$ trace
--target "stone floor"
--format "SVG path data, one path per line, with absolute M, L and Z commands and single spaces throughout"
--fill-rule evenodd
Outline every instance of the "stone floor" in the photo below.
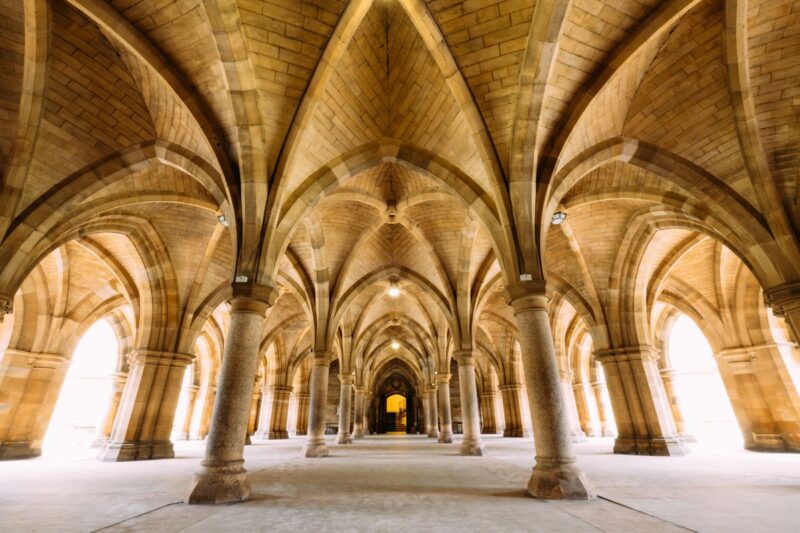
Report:
M 134 463 L 103 463 L 90 459 L 65 460 L 41 459 L 0 463 L 0 531 L 190 531 L 194 532 L 285 531 L 648 531 L 800 531 L 800 455 L 697 451 L 689 456 L 666 458 L 611 455 L 612 440 L 595 438 L 578 446 L 580 461 L 601 497 L 592 502 L 545 502 L 526 497 L 524 490 L 533 458 L 530 440 L 486 437 L 488 456 L 477 458 L 456 456 L 457 445 L 440 445 L 421 437 L 370 437 L 351 446 L 331 446 L 333 456 L 325 459 L 300 459 L 301 439 L 257 443 L 247 448 L 246 457 L 255 497 L 246 503 L 224 506 L 185 506 L 180 500 L 202 453 L 202 443 L 178 443 L 176 459 Z

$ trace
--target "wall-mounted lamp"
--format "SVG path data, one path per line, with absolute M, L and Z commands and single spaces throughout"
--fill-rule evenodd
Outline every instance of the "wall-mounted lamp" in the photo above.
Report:
M 217 213 L 217 218 L 220 224 L 226 227 L 229 227 L 229 223 L 224 213 L 219 213 L 218 215 Z
M 400 347 L 400 343 L 397 341 L 395 340 L 391 342 L 391 348 L 394 350 L 398 350 Z
M 551 221 L 553 225 L 559 225 L 563 223 L 566 219 L 568 215 L 564 212 L 559 211 L 553 214 L 552 217 Z

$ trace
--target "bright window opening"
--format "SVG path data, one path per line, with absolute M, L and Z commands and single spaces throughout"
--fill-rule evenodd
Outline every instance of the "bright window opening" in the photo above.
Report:
M 89 328 L 79 342 L 72 356 L 43 444 L 43 455 L 47 457 L 68 457 L 86 454 L 95 437 L 96 428 L 106 411 L 111 393 L 111 374 L 115 372 L 118 354 L 118 342 L 114 331 L 107 320 L 100 320 Z
M 742 449 L 743 439 L 728 396 L 707 340 L 697 325 L 687 315 L 682 315 L 674 323 L 669 336 L 669 357 L 672 368 L 677 371 L 674 382 L 675 391 L 686 425 L 687 432 L 695 437 L 700 446 L 721 449 Z

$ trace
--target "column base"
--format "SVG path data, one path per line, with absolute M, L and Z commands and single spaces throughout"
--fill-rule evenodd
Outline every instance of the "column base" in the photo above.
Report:
M 302 449 L 302 453 L 303 457 L 310 458 L 328 457 L 330 454 L 328 448 L 324 440 L 321 442 L 307 442 Z
M 524 437 L 522 428 L 510 428 L 506 427 L 503 432 L 503 437 L 514 438 L 520 438 Z
M 582 431 L 579 432 L 576 432 L 571 434 L 571 438 L 573 443 L 579 443 L 586 442 L 586 436 L 584 432 Z
M 295 436 L 305 436 L 307 435 L 307 431 L 305 430 L 296 430 L 295 432 Z
M 486 434 L 493 435 L 498 433 L 497 429 L 493 427 L 486 427 L 482 429 L 481 434 Z
M 251 436 L 249 433 L 246 436 L 245 441 L 245 445 L 252 445 L 252 441 Z
M 430 438 L 437 438 L 439 437 L 439 433 L 438 429 L 433 429 L 427 433 L 427 437 Z
M 106 462 L 117 462 L 141 460 L 147 460 L 173 458 L 175 457 L 173 445 L 171 441 L 156 443 L 121 443 L 108 441 L 97 455 L 97 459 Z
M 351 444 L 353 443 L 353 439 L 351 435 L 349 434 L 339 434 L 337 437 L 337 444 Z
M 102 448 L 108 443 L 108 438 L 102 437 L 98 437 L 93 440 L 89 447 L 93 449 Z
M 452 433 L 443 431 L 439 433 L 438 439 L 438 443 L 444 443 L 449 444 L 453 442 L 452 437 Z
M 41 448 L 36 447 L 32 447 L 30 442 L 25 441 L 23 442 L 13 442 L 0 445 L 0 460 L 17 460 L 33 458 L 41 456 L 42 452 Z
M 247 478 L 246 470 L 242 467 L 243 461 L 231 464 L 214 466 L 203 466 L 202 470 L 194 475 L 192 483 L 184 498 L 184 502 L 188 504 L 218 504 L 240 502 L 248 499 L 251 492 L 251 487 Z
M 462 441 L 461 445 L 459 449 L 459 455 L 466 456 L 483 456 L 485 452 L 485 448 L 482 442 L 478 441 Z
M 363 430 L 359 429 L 356 429 L 352 435 L 353 439 L 362 439 L 364 438 L 364 434 Z
M 604 429 L 601 436 L 604 437 L 617 437 L 617 432 L 611 429 Z
M 268 439 L 271 440 L 277 440 L 288 439 L 289 435 L 287 431 L 285 430 L 279 430 L 275 431 L 270 431 L 268 435 Z
M 789 452 L 800 452 L 800 440 L 796 435 L 790 434 L 788 439 L 786 435 L 779 434 L 751 433 L 749 438 L 745 439 L 744 448 L 750 451 L 763 452 L 774 452 L 778 453 Z
M 182 441 L 186 441 L 190 440 L 190 434 L 187 432 L 181 432 L 176 439 L 177 440 Z
M 555 461 L 544 461 L 537 458 L 527 489 L 529 494 L 541 499 L 578 500 L 589 500 L 595 497 L 594 490 L 583 472 L 574 466 L 572 461 L 567 462 Z
M 614 453 L 619 454 L 662 456 L 680 456 L 688 454 L 689 450 L 685 443 L 679 438 L 655 438 L 645 439 L 625 438 L 619 437 L 615 440 Z

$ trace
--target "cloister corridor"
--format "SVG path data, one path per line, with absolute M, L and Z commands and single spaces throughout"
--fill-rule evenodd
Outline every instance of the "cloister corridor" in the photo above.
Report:
M 793 454 L 764 454 L 742 451 L 711 452 L 698 448 L 684 457 L 653 457 L 612 454 L 613 438 L 591 438 L 577 446 L 579 463 L 594 482 L 599 498 L 586 502 L 532 500 L 523 490 L 533 462 L 528 439 L 485 436 L 487 455 L 478 458 L 458 456 L 457 445 L 442 446 L 423 436 L 369 436 L 348 446 L 335 446 L 330 436 L 331 457 L 320 460 L 301 458 L 302 438 L 255 442 L 244 451 L 254 495 L 249 502 L 223 506 L 191 506 L 181 503 L 187 476 L 191 475 L 202 452 L 202 442 L 176 442 L 176 459 L 108 464 L 89 459 L 68 461 L 44 459 L 0 463 L 0 514 L 5 531 L 151 531 L 156 532 L 275 531 L 452 531 L 456 523 L 460 531 L 646 531 L 653 533 L 668 531 L 793 530 L 800 506 L 800 456 Z

